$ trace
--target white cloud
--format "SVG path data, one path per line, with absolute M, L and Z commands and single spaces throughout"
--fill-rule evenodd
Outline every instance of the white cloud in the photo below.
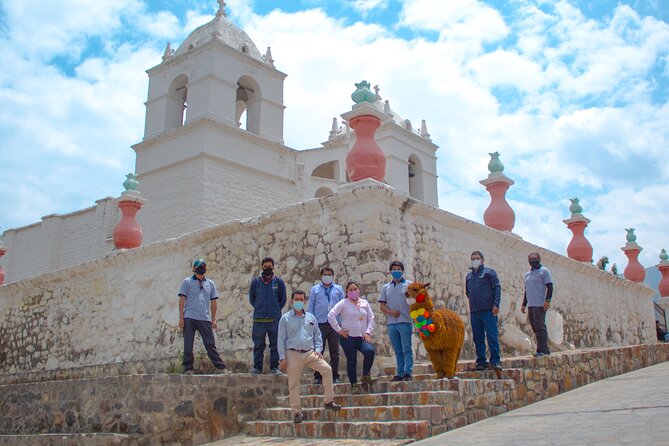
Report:
M 438 31 L 441 39 L 468 40 L 473 40 L 481 42 L 495 42 L 507 36 L 509 30 L 500 13 L 493 8 L 477 0 L 446 1 L 438 0 L 402 0 L 403 8 L 399 25 L 421 30 Z
M 375 9 L 380 10 L 386 9 L 390 0 L 347 0 L 347 4 L 348 4 L 354 9 L 364 15 Z

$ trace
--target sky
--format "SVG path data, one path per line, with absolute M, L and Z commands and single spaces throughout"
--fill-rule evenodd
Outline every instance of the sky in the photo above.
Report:
M 490 152 L 500 151 L 505 174 L 515 181 L 506 196 L 516 215 L 514 232 L 526 240 L 565 255 L 571 234 L 562 220 L 569 217 L 569 198 L 580 197 L 584 215 L 592 220 L 585 234 L 594 247 L 594 261 L 605 255 L 622 271 L 627 262 L 620 248 L 625 242 L 625 228 L 634 228 L 643 250 L 639 259 L 646 267 L 657 264 L 660 248 L 669 249 L 669 34 L 669 2 L 665 0 L 628 1 L 478 0 L 250 0 L 229 0 L 226 9 L 230 19 L 249 34 L 262 54 L 270 45 L 276 68 L 289 75 L 284 83 L 285 144 L 297 150 L 317 147 L 327 138 L 333 118 L 351 109 L 354 84 L 364 79 L 380 87 L 380 94 L 398 114 L 418 125 L 424 118 L 437 150 L 439 207 L 480 223 L 491 198 L 479 182 L 486 177 Z M 50 214 L 63 214 L 95 205 L 96 199 L 120 195 L 125 174 L 134 171 L 135 156 L 130 146 L 142 140 L 148 80 L 145 70 L 159 64 L 167 41 L 176 49 L 194 28 L 211 20 L 219 6 L 215 0 L 63 0 L 58 2 L 1 0 L 0 7 L 0 102 L 5 105 L 0 115 L 0 229 L 29 225 Z

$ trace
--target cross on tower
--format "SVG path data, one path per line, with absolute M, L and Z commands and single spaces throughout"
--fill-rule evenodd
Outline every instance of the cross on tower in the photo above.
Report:
M 376 85 L 372 88 L 374 89 L 375 93 L 380 100 L 381 98 L 379 94 L 380 89 L 378 85 Z
M 217 15 L 221 15 L 226 16 L 225 7 L 226 5 L 225 0 L 217 0 L 217 2 L 220 6 L 219 5 L 219 10 L 217 13 Z

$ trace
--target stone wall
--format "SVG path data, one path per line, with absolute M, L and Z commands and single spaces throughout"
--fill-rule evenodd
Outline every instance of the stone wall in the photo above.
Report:
M 120 218 L 120 213 L 112 197 L 96 200 L 97 205 L 67 214 L 53 214 L 43 217 L 41 222 L 18 228 L 5 230 L 3 243 L 8 251 L 0 260 L 0 264 L 6 272 L 5 284 L 81 263 L 111 252 L 114 247 L 112 236 L 113 229 Z
M 259 260 L 267 254 L 277 259 L 276 272 L 286 280 L 288 292 L 297 289 L 308 290 L 318 278 L 321 265 L 333 265 L 338 283 L 352 278 L 360 282 L 363 294 L 372 302 L 380 326 L 374 337 L 381 367 L 392 363 L 382 314 L 378 310 L 378 293 L 387 276 L 387 263 L 396 258 L 405 262 L 408 277 L 430 282 L 435 304 L 457 310 L 467 324 L 467 338 L 462 358 L 473 356 L 473 346 L 469 337 L 468 308 L 463 285 L 471 251 L 479 248 L 486 254 L 486 264 L 498 271 L 502 285 L 501 323 L 504 355 L 513 355 L 532 347 L 509 341 L 508 333 L 531 333 L 525 315 L 519 314 L 527 254 L 537 250 L 555 278 L 554 308 L 564 318 L 564 342 L 554 349 L 637 344 L 655 340 L 651 290 L 533 245 L 513 235 L 500 232 L 414 200 L 372 180 L 343 187 L 336 195 L 297 204 L 250 219 L 234 221 L 131 250 L 117 252 L 86 263 L 0 287 L 0 374 L 15 373 L 172 357 L 183 349 L 178 325 L 178 286 L 189 273 L 191 260 L 202 256 L 208 260 L 209 276 L 217 283 L 221 297 L 218 313 L 218 346 L 224 357 L 251 363 L 251 309 L 247 297 L 249 282 L 259 271 Z M 418 358 L 425 358 L 424 349 L 415 338 Z
M 255 376 L 246 373 L 227 376 L 197 375 L 135 375 L 0 386 L 0 405 L 3 409 L 0 419 L 0 431 L 1 435 L 94 432 L 130 434 L 147 440 L 133 444 L 203 444 L 215 439 L 232 436 L 241 432 L 244 421 L 254 418 L 260 409 L 277 404 L 277 397 L 287 392 L 287 377 Z

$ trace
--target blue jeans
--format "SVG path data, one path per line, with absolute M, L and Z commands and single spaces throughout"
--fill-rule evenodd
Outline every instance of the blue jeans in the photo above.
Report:
M 497 316 L 493 315 L 492 310 L 483 310 L 471 312 L 471 323 L 473 339 L 475 344 L 476 353 L 477 357 L 476 362 L 477 365 L 486 365 L 486 346 L 485 341 L 487 336 L 488 346 L 490 353 L 490 364 L 494 366 L 500 365 L 500 349 L 498 337 Z
M 269 340 L 270 358 L 270 369 L 278 369 L 279 365 L 278 342 L 278 319 L 271 322 L 253 322 L 252 333 L 252 338 L 254 345 L 253 353 L 254 361 L 254 368 L 263 371 L 263 365 L 264 353 L 266 346 L 265 342 L 266 336 Z
M 226 367 L 219 355 L 216 349 L 214 336 L 211 322 L 207 321 L 197 320 L 189 318 L 185 318 L 183 331 L 184 341 L 184 345 L 183 364 L 184 370 L 192 370 L 194 363 L 193 349 L 195 333 L 199 332 L 207 352 L 209 358 L 214 366 L 219 369 L 225 369 Z
M 363 355 L 363 370 L 362 375 L 366 376 L 370 374 L 374 359 L 375 353 L 374 349 L 372 345 L 364 341 L 362 337 L 351 337 L 345 338 L 341 335 L 340 342 L 347 360 L 347 373 L 350 383 L 353 384 L 357 383 L 357 351 L 360 351 Z
M 387 329 L 390 340 L 395 354 L 396 362 L 396 375 L 402 377 L 412 374 L 413 366 L 412 336 L 413 332 L 412 324 L 408 322 L 398 323 L 388 324 Z

